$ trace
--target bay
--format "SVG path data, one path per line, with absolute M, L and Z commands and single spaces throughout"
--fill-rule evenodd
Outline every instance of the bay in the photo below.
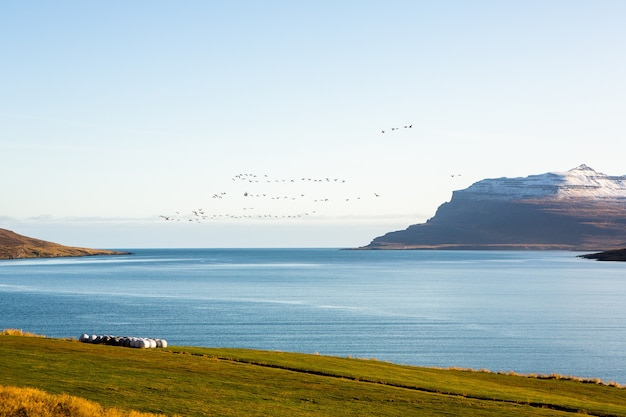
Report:
M 134 253 L 126 256 L 69 258 L 0 261 L 0 328 L 18 328 L 52 337 L 77 337 L 82 333 L 123 335 L 164 338 L 174 345 L 253 348 L 367 358 L 421 366 L 454 367 L 546 374 L 554 373 L 626 383 L 626 264 L 583 260 L 572 252 L 550 251 L 349 251 L 333 249 L 123 249 Z

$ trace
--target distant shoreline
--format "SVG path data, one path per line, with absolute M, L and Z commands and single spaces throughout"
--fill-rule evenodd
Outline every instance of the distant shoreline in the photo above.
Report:
M 86 249 L 78 248 L 70 248 L 80 251 L 88 251 L 88 253 L 67 254 L 63 255 L 47 255 L 31 256 L 28 254 L 25 256 L 6 256 L 0 255 L 0 261 L 9 260 L 34 259 L 41 259 L 64 258 L 89 257 L 92 256 L 106 256 L 129 255 L 133 255 L 133 252 L 125 252 L 109 250 Z
M 605 251 L 601 252 L 582 255 L 579 255 L 579 257 L 587 259 L 591 259 L 601 261 L 611 261 L 626 262 L 626 248 L 618 249 Z
M 427 245 L 405 244 L 395 244 L 367 245 L 362 247 L 350 248 L 352 250 L 448 250 L 452 251 L 457 250 L 477 250 L 492 251 L 503 250 L 526 251 L 587 251 L 574 245 L 556 244 L 535 244 L 531 243 L 505 244 L 497 243 L 499 244 L 449 244 Z M 587 249 L 590 251 L 595 249 Z

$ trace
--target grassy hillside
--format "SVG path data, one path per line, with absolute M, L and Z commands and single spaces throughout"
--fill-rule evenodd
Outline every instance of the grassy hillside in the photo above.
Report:
M 268 416 L 398 416 L 415 415 L 438 416 L 565 416 L 579 413 L 600 416 L 626 416 L 626 390 L 618 387 L 558 378 L 536 378 L 459 370 L 444 370 L 396 365 L 378 361 L 252 350 L 179 347 L 146 350 L 87 344 L 68 340 L 1 335 L 0 340 L 0 385 L 37 388 L 53 394 L 68 394 L 97 402 L 103 406 L 172 415 L 195 416 Z
M 121 254 L 121 252 L 66 246 L 46 241 L 23 236 L 5 229 L 0 229 L 0 259 L 37 258 L 62 257 L 102 255 L 110 255 Z

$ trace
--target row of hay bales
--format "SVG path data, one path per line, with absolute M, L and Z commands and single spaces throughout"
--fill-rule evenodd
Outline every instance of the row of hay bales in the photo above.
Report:
M 165 339 L 141 338 L 137 337 L 102 335 L 94 335 L 82 334 L 78 340 L 83 343 L 102 344 L 117 346 L 139 348 L 166 348 L 168 344 Z

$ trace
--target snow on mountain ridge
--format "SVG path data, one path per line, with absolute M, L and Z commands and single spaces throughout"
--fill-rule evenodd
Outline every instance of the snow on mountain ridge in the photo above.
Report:
M 511 178 L 506 177 L 482 180 L 463 190 L 453 191 L 453 198 L 460 199 L 489 199 L 510 200 L 544 198 L 582 198 L 605 199 L 626 199 L 626 175 L 617 177 L 607 176 L 583 164 L 566 172 L 553 172 L 525 177 Z

